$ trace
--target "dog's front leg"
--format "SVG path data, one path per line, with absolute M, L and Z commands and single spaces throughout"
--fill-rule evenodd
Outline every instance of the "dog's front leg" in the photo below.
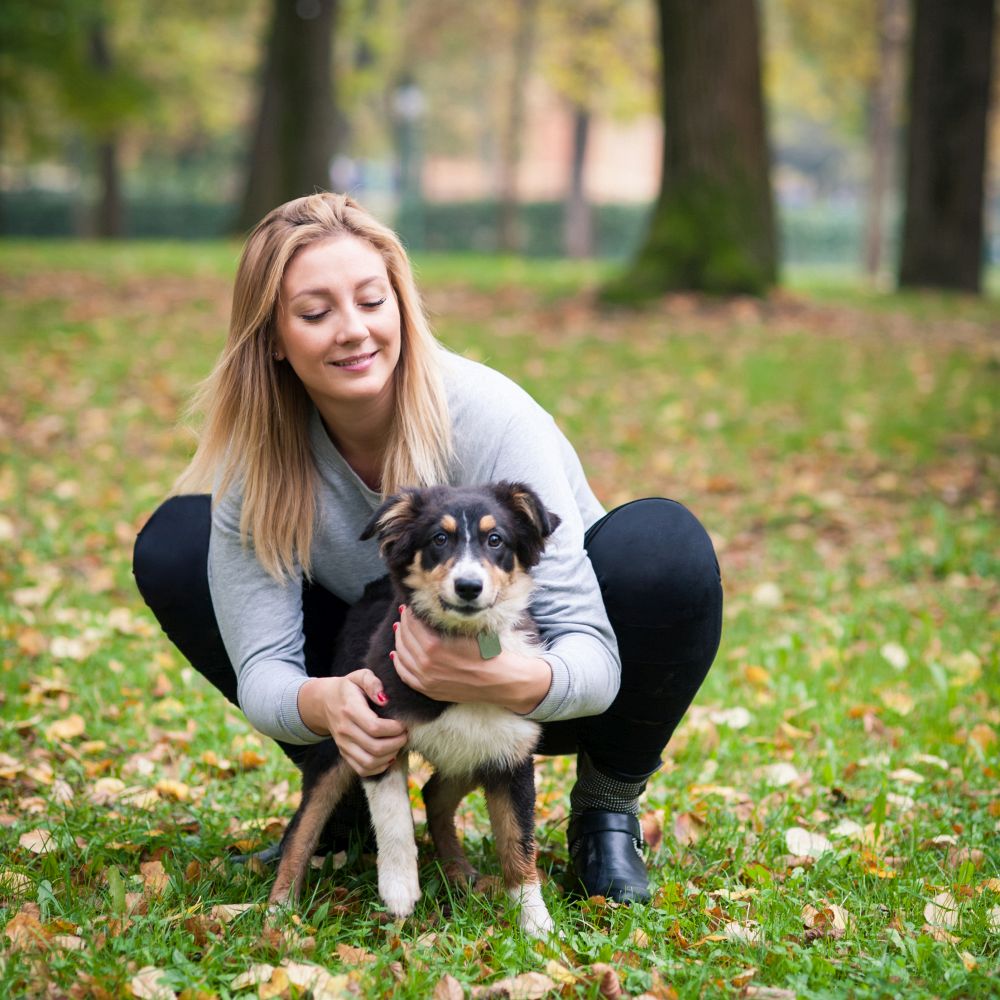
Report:
M 379 894 L 390 913 L 396 917 L 405 917 L 411 914 L 420 895 L 415 835 L 407 785 L 407 754 L 403 751 L 398 759 L 384 774 L 376 778 L 363 780 L 377 843 L 377 863 Z

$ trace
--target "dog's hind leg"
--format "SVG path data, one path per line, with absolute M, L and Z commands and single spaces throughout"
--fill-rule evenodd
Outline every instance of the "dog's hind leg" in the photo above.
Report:
M 436 771 L 422 789 L 426 808 L 428 827 L 437 854 L 447 878 L 451 881 L 473 883 L 479 874 L 468 860 L 456 833 L 455 816 L 458 805 L 467 794 L 479 784 L 476 776 L 446 776 Z
M 379 894 L 390 913 L 396 917 L 405 917 L 411 914 L 420 895 L 415 834 L 407 784 L 407 756 L 405 751 L 384 774 L 373 779 L 363 779 L 363 786 L 367 797 L 377 844 L 377 863 Z
M 282 840 L 281 855 L 269 900 L 272 905 L 284 905 L 297 900 L 311 858 L 319 842 L 324 825 L 343 795 L 357 775 L 342 758 L 303 790 L 303 799 Z
M 519 922 L 522 930 L 536 937 L 545 937 L 553 931 L 553 923 L 543 900 L 536 864 L 537 850 L 534 829 L 535 794 L 533 760 L 529 758 L 508 772 L 491 772 L 484 777 L 486 800 L 505 885 L 509 895 L 519 906 Z

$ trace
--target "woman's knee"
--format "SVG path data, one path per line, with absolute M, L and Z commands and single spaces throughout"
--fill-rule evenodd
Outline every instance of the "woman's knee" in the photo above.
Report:
M 600 583 L 609 615 L 613 619 L 636 626 L 661 627 L 675 621 L 708 615 L 714 618 L 720 611 L 722 598 L 720 572 L 714 548 L 706 530 L 688 509 L 676 501 L 660 498 L 647 498 L 628 503 L 612 511 L 593 526 L 587 537 L 587 550 Z
M 139 591 L 151 608 L 169 606 L 188 600 L 203 588 L 207 590 L 207 562 L 211 517 L 211 499 L 209 495 L 182 495 L 168 498 L 152 515 L 137 537 L 133 552 L 133 572 Z

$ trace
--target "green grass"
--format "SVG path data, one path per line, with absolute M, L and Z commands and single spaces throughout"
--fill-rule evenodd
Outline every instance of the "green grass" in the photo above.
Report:
M 0 243 L 0 709 L 0 994 L 126 997 L 139 970 L 152 965 L 186 996 L 255 994 L 230 984 L 253 964 L 304 961 L 322 965 L 359 995 L 427 996 L 446 973 L 470 989 L 557 962 L 574 978 L 565 995 L 597 996 L 595 963 L 612 965 L 628 994 L 669 986 L 684 998 L 768 987 L 807 996 L 987 996 L 1000 972 L 998 568 L 1000 309 L 995 299 L 879 294 L 803 272 L 765 305 L 671 296 L 637 313 L 599 310 L 591 289 L 610 272 L 604 265 L 435 256 L 416 260 L 437 331 L 448 345 L 511 374 L 553 412 L 576 446 L 604 504 L 657 493 L 685 501 L 716 539 L 728 597 L 722 650 L 693 710 L 678 731 L 643 803 L 649 828 L 664 833 L 654 857 L 655 906 L 632 910 L 575 900 L 565 892 L 565 817 L 573 763 L 551 760 L 539 765 L 539 828 L 548 902 L 565 937 L 548 949 L 520 937 L 500 899 L 451 892 L 438 876 L 422 830 L 424 897 L 410 921 L 386 923 L 365 861 L 319 875 L 284 938 L 271 931 L 258 907 L 225 922 L 218 906 L 266 901 L 270 875 L 226 862 L 243 841 L 269 842 L 292 813 L 295 772 L 200 680 L 163 637 L 135 592 L 129 569 L 132 538 L 190 454 L 191 437 L 176 423 L 192 385 L 207 372 L 224 338 L 235 244 Z M 463 821 L 473 858 L 486 873 L 497 873 L 481 798 L 471 796 Z M 834 847 L 811 863 L 793 860 L 785 832 L 796 826 L 827 837 Z M 937 927 L 924 908 L 944 891 L 961 903 L 956 926 Z M 810 906 L 832 918 L 834 904 L 850 915 L 846 928 L 808 927 Z M 35 855 L 21 837 L 47 829 L 55 850 Z M 865 843 L 834 833 L 846 819 L 867 831 Z M 51 727 L 79 715 L 83 733 Z

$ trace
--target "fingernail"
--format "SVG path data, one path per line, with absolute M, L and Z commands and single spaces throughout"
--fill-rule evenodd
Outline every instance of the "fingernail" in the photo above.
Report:
M 385 704 L 388 700 L 384 692 L 379 692 L 376 697 L 377 701 L 381 704 Z
M 400 605 L 398 609 L 400 614 L 404 613 L 405 605 Z
M 390 659 L 394 661 L 396 656 L 395 651 L 391 651 L 389 654 Z
M 400 623 L 399 622 L 395 622 L 394 624 L 393 622 L 393 629 L 394 633 L 398 631 Z

